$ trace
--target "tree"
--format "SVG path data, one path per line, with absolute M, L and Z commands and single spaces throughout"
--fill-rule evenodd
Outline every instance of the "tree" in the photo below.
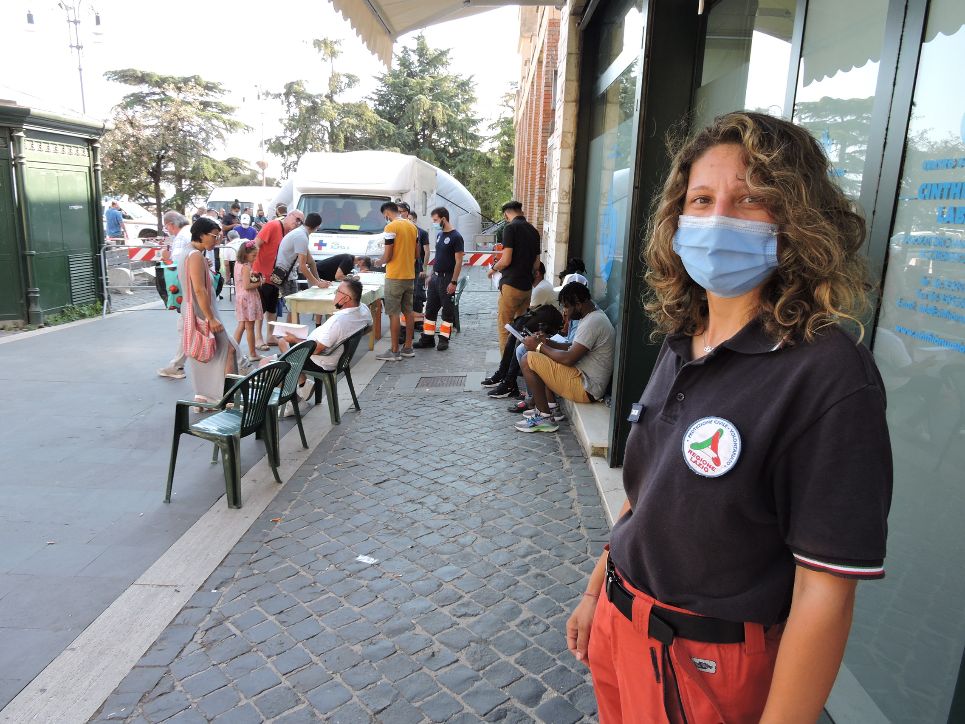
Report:
M 481 148 L 462 153 L 457 159 L 452 173 L 464 183 L 479 203 L 483 215 L 491 219 L 499 219 L 501 205 L 512 197 L 515 147 L 514 104 L 515 90 L 503 96 L 500 106 L 500 116 L 487 127 L 491 134 L 484 139 Z
M 378 77 L 378 86 L 367 102 L 345 102 L 340 98 L 359 84 L 358 76 L 337 70 L 341 49 L 340 41 L 318 39 L 312 42 L 327 70 L 326 92 L 320 94 L 312 92 L 304 79 L 288 82 L 281 93 L 274 94 L 284 105 L 283 132 L 268 142 L 268 151 L 282 157 L 285 171 L 291 172 L 305 153 L 316 151 L 389 150 L 416 156 L 458 177 L 477 198 L 485 215 L 498 216 L 498 207 L 511 195 L 514 142 L 512 98 L 504 99 L 502 115 L 488 127 L 490 134 L 484 137 L 478 130 L 480 122 L 473 109 L 476 102 L 473 77 L 466 78 L 448 72 L 450 51 L 431 48 L 423 35 L 418 35 L 414 48 L 404 48 L 395 56 L 393 68 Z
M 375 112 L 391 126 L 390 144 L 401 152 L 413 155 L 452 173 L 465 153 L 479 149 L 483 138 L 476 132 L 480 121 L 472 109 L 476 101 L 473 77 L 462 77 L 448 72 L 450 49 L 435 50 L 430 47 L 424 35 L 419 34 L 414 48 L 404 48 L 395 56 L 393 68 L 379 77 L 379 85 L 372 97 Z
M 814 137 L 823 145 L 833 165 L 837 182 L 845 193 L 855 200 L 859 197 L 872 113 L 873 97 L 865 98 L 843 99 L 824 97 L 817 101 L 800 102 L 795 105 L 795 121 L 809 130 Z
M 224 142 L 229 133 L 248 128 L 232 117 L 235 108 L 218 100 L 226 92 L 219 83 L 207 81 L 198 76 L 167 76 L 131 68 L 105 72 L 106 79 L 137 88 L 125 96 L 113 111 L 110 130 L 104 135 L 104 186 L 107 193 L 128 195 L 135 200 L 148 200 L 154 203 L 160 228 L 163 208 L 168 205 L 183 211 L 197 197 L 206 195 L 214 184 L 241 170 L 244 165 L 239 159 L 219 160 L 210 155 L 211 149 Z M 168 200 L 163 197 L 163 185 L 171 186 L 175 192 Z
M 227 159 L 226 163 L 230 163 L 234 161 L 240 162 L 238 170 L 220 181 L 220 184 L 224 186 L 262 186 L 262 172 L 251 168 L 239 159 Z M 269 176 L 265 178 L 265 185 L 269 187 L 279 187 L 278 180 Z
M 324 38 L 313 40 L 313 46 L 328 66 L 327 92 L 320 94 L 311 92 L 303 79 L 286 83 L 282 92 L 268 95 L 281 100 L 285 113 L 281 120 L 283 130 L 279 136 L 268 139 L 267 150 L 282 158 L 284 171 L 289 172 L 294 170 L 302 156 L 307 152 L 357 150 L 381 148 L 391 133 L 391 126 L 377 116 L 366 102 L 348 102 L 340 100 L 340 96 L 359 85 L 358 75 L 336 71 L 336 61 L 341 54 L 341 41 Z

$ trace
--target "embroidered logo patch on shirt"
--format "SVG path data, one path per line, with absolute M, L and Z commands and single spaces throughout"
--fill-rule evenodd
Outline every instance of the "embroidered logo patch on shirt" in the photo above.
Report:
M 704 417 L 692 423 L 684 435 L 682 449 L 684 459 L 689 468 L 699 475 L 706 477 L 719 477 L 733 468 L 739 457 L 741 450 L 741 440 L 737 427 L 727 420 L 717 417 Z

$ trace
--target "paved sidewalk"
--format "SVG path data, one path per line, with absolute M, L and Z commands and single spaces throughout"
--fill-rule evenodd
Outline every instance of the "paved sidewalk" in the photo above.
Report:
M 0 706 L 1 710 L 225 493 L 222 476 L 211 471 L 207 444 L 197 438 L 183 438 L 175 488 L 177 506 L 162 503 L 169 457 L 174 400 L 192 396 L 190 381 L 158 378 L 155 370 L 169 361 L 176 347 L 176 314 L 163 310 L 157 300 L 156 307 L 49 329 L 7 336 L 0 341 L 0 408 L 5 426 L 0 441 L 2 508 L 0 512 Z M 242 446 L 242 474 L 264 456 L 264 445 L 253 440 Z M 229 328 L 233 328 L 231 304 L 226 300 L 219 305 Z M 286 419 L 283 434 L 292 424 Z
M 465 326 L 448 352 L 420 351 L 415 359 L 385 364 L 361 398 L 362 413 L 346 412 L 341 426 L 330 433 L 102 707 L 93 720 L 197 722 L 298 722 L 543 721 L 561 724 L 595 718 L 595 703 L 587 672 L 566 650 L 564 624 L 609 533 L 593 478 L 567 422 L 556 435 L 516 433 L 506 402 L 489 400 L 481 389 L 441 388 L 429 393 L 415 391 L 412 375 L 476 376 L 485 366 L 486 350 L 495 347 L 494 295 L 467 291 L 463 298 Z

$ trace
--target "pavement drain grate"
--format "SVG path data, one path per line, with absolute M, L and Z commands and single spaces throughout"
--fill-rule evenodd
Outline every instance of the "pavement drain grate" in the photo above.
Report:
M 460 376 L 424 376 L 419 378 L 415 386 L 420 389 L 427 388 L 452 387 L 464 387 L 466 380 L 466 375 Z

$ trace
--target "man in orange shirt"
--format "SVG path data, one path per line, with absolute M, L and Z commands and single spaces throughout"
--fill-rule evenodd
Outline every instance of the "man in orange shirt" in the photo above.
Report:
M 400 361 L 402 357 L 415 357 L 412 346 L 414 333 L 413 290 L 415 275 L 415 262 L 417 251 L 418 228 L 410 221 L 401 218 L 399 206 L 394 201 L 381 204 L 380 210 L 387 222 L 384 234 L 384 249 L 383 256 L 378 265 L 386 268 L 384 292 L 384 306 L 390 321 L 391 349 L 375 357 L 381 361 Z M 400 352 L 399 345 L 400 317 L 405 314 L 406 326 L 405 342 Z
M 304 222 L 304 215 L 301 211 L 295 210 L 281 219 L 274 220 L 264 225 L 255 240 L 260 252 L 252 265 L 252 271 L 261 274 L 265 282 L 258 289 L 264 313 L 264 319 L 269 323 L 276 320 L 280 288 L 267 282 L 274 267 L 279 246 L 284 236 Z M 267 350 L 269 345 L 277 346 L 277 339 L 273 336 L 270 324 L 266 331 L 266 336 L 262 336 L 261 323 L 256 324 L 256 344 L 258 349 Z

